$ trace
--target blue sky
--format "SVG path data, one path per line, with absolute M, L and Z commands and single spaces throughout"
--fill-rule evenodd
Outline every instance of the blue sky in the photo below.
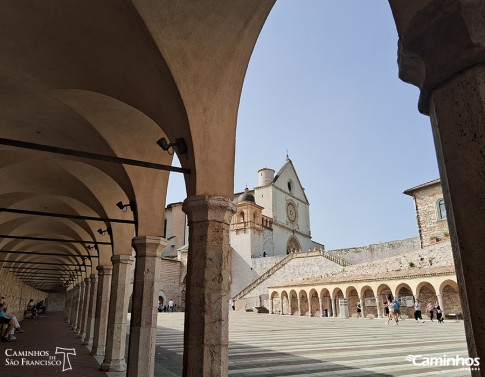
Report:
M 429 118 L 417 112 L 418 89 L 399 80 L 397 62 L 397 34 L 388 2 L 383 0 L 366 1 L 348 0 L 333 1 L 319 0 L 278 0 L 261 33 L 250 61 L 240 103 L 237 133 L 235 177 L 235 191 L 242 191 L 246 184 L 251 188 L 257 185 L 257 170 L 265 166 L 277 171 L 284 164 L 287 151 L 296 168 L 310 203 L 312 238 L 332 249 L 356 246 L 418 236 L 413 199 L 402 194 L 403 190 L 437 178 L 438 171 Z M 182 201 L 176 178 L 169 186 L 168 202 Z

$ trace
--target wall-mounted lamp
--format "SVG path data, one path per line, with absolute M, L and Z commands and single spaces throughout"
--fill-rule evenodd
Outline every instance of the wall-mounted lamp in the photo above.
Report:
M 124 212 L 128 212 L 127 211 L 129 207 L 131 211 L 134 211 L 135 205 L 136 204 L 132 201 L 131 201 L 127 204 L 123 204 L 122 200 L 121 202 L 120 200 L 117 204 L 116 202 L 116 206 Z
M 97 230 L 98 233 L 103 236 L 107 233 L 107 234 L 111 235 L 111 230 L 112 229 L 108 228 L 104 230 L 102 230 L 101 228 Z
M 176 138 L 175 142 L 173 143 L 168 143 L 167 139 L 163 137 L 160 139 L 156 142 L 163 150 L 168 152 L 171 155 L 175 154 L 174 153 L 174 149 L 175 147 L 178 153 L 178 154 L 182 155 L 187 153 L 187 147 L 184 139 L 182 138 Z M 170 151 L 170 148 L 172 148 L 172 151 Z

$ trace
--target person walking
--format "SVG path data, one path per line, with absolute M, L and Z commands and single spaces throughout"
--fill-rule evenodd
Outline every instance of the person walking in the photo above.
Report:
M 174 307 L 174 303 L 172 299 L 170 299 L 168 303 L 168 310 L 171 314 L 173 311 Z
M 429 315 L 431 321 L 433 321 L 434 313 L 434 306 L 431 301 L 432 300 L 429 300 L 427 306 L 426 310 Z
M 358 303 L 357 304 L 357 318 L 361 318 L 362 316 L 362 310 L 360 302 Z
M 417 323 L 418 322 L 419 324 L 419 320 L 423 320 L 422 319 L 421 305 L 419 299 L 416 299 L 415 305 L 414 308 L 414 317 Z M 423 322 L 424 324 L 424 321 Z

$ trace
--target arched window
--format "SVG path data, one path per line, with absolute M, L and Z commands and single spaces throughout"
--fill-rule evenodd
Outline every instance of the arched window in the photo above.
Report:
M 297 238 L 293 236 L 291 236 L 288 241 L 287 246 L 287 254 L 288 254 L 302 250 L 301 249 L 301 247 Z
M 240 212 L 240 222 L 244 223 L 245 221 L 245 219 L 244 212 Z
M 447 219 L 446 206 L 445 208 L 444 198 L 443 200 L 442 198 L 437 201 L 437 214 L 438 220 L 443 220 Z

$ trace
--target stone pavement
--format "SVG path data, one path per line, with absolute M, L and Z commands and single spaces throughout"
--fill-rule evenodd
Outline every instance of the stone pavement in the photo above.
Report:
M 399 326 L 386 326 L 383 319 L 370 320 L 296 317 L 240 312 L 230 312 L 230 342 L 229 377 L 263 376 L 267 377 L 328 376 L 332 377 L 347 376 L 357 377 L 364 376 L 382 377 L 387 376 L 470 376 L 470 372 L 451 366 L 438 367 L 416 366 L 404 358 L 409 355 L 423 355 L 417 360 L 424 361 L 423 357 L 467 356 L 463 321 L 447 321 L 443 324 L 429 322 L 416 324 L 414 320 L 402 321 Z M 26 333 L 18 334 L 16 342 L 0 342 L 0 376 L 10 377 L 75 376 L 97 376 L 120 377 L 126 373 L 104 373 L 99 370 L 99 361 L 89 355 L 89 351 L 62 318 L 62 313 L 49 313 L 34 320 L 24 320 L 21 324 Z M 173 377 L 182 375 L 183 329 L 184 313 L 159 313 L 155 372 L 156 377 Z M 75 350 L 76 355 L 68 356 L 72 369 L 64 371 L 69 366 L 61 354 L 56 354 L 56 347 Z M 38 356 L 15 356 L 15 352 L 37 351 Z M 37 361 L 45 363 L 50 362 L 58 365 L 26 366 Z
M 356 319 L 345 320 L 328 318 L 284 316 L 239 312 L 230 312 L 230 328 L 229 377 L 263 376 L 267 377 L 300 376 L 328 376 L 332 377 L 345 376 L 430 376 L 434 375 L 451 376 L 470 376 L 470 372 L 456 367 L 448 366 L 439 367 L 415 366 L 404 358 L 409 355 L 420 355 L 424 357 L 467 356 L 463 321 L 447 321 L 443 324 L 428 321 L 419 324 L 412 320 L 401 321 L 398 326 L 386 325 L 385 320 L 379 319 L 368 320 Z M 157 353 L 155 375 L 159 377 L 182 376 L 183 328 L 183 313 L 160 313 L 158 317 Z M 418 358 L 419 363 L 425 359 Z
M 10 342 L 0 342 L 0 377 L 30 377 L 57 376 L 76 377 L 80 376 L 99 377 L 108 376 L 99 370 L 99 365 L 95 358 L 89 355 L 89 350 L 82 344 L 81 340 L 72 330 L 64 320 L 62 312 L 49 312 L 41 314 L 35 319 L 26 319 L 21 322 L 21 327 L 26 332 L 15 335 L 17 340 Z M 66 352 L 71 353 L 68 360 L 64 360 Z M 56 350 L 64 353 L 56 353 Z

